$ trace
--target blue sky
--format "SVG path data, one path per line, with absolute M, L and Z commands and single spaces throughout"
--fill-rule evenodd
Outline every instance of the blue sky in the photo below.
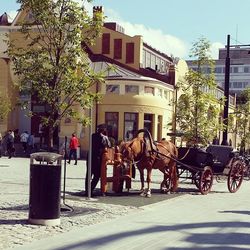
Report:
M 202 36 L 206 37 L 212 44 L 212 54 L 215 59 L 218 54 L 218 48 L 222 47 L 226 44 L 227 34 L 231 34 L 231 44 L 250 44 L 250 33 L 249 29 L 250 19 L 250 0 L 211 0 L 207 1 L 203 0 L 157 0 L 153 1 L 147 0 L 94 0 L 91 5 L 102 5 L 104 8 L 104 12 L 107 17 L 106 21 L 115 21 L 122 25 L 125 29 L 125 33 L 129 35 L 142 35 L 144 41 L 153 47 L 165 53 L 187 59 L 190 48 L 193 42 L 198 40 Z M 12 14 L 19 7 L 14 0 L 0 0 L 0 13 L 6 12 Z M 93 6 L 89 5 L 90 11 Z

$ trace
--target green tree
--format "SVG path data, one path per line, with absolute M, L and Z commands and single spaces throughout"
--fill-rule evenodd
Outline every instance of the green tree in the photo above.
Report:
M 249 145 L 250 141 L 250 126 L 249 122 L 250 108 L 250 89 L 248 88 L 241 92 L 237 98 L 237 105 L 235 114 L 236 116 L 236 124 L 235 131 L 238 136 L 239 134 L 240 140 L 241 138 L 240 149 L 243 153 L 247 150 L 246 146 Z
M 0 119 L 2 120 L 6 118 L 11 110 L 11 103 L 9 98 L 5 96 L 1 91 L 0 94 Z
M 177 83 L 178 90 L 181 94 L 177 102 L 176 119 L 178 128 L 185 133 L 185 138 L 191 145 L 195 146 L 199 144 L 205 145 L 213 139 L 217 134 L 217 132 L 221 125 L 219 121 L 220 107 L 220 103 L 224 100 L 218 100 L 215 95 L 216 91 L 216 84 L 214 74 L 214 62 L 209 54 L 210 50 L 210 44 L 208 40 L 204 38 L 201 38 L 193 44 L 190 55 L 192 57 L 195 70 L 189 69 L 183 80 Z
M 53 134 L 63 117 L 70 117 L 75 119 L 85 125 L 89 123 L 89 119 L 82 110 L 91 106 L 94 100 L 101 98 L 99 94 L 92 90 L 92 86 L 99 82 L 103 82 L 104 78 L 102 73 L 96 73 L 91 69 L 86 50 L 87 46 L 93 43 L 100 34 L 102 27 L 102 13 L 97 11 L 93 17 L 89 16 L 86 10 L 73 0 L 18 0 L 17 2 L 21 4 L 21 10 L 28 10 L 30 19 L 22 23 L 22 27 L 20 31 L 22 35 L 21 39 L 25 39 L 27 43 L 21 47 L 22 42 L 12 41 L 8 43 L 8 54 L 14 65 L 14 71 L 18 78 L 17 84 L 20 91 L 28 93 L 32 96 L 41 104 L 45 104 L 47 108 L 46 115 L 42 115 L 42 122 L 48 127 L 49 133 L 49 148 L 53 147 Z M 30 115 L 34 115 L 31 109 Z M 77 109 L 77 105 L 82 108 Z

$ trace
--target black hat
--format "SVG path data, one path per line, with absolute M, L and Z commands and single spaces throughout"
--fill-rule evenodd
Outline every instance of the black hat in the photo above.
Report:
M 106 124 L 99 124 L 97 127 L 97 131 L 106 130 L 107 128 Z

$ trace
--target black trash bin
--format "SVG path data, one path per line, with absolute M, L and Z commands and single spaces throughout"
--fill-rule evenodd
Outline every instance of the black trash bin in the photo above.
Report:
M 60 210 L 61 188 L 61 167 L 62 155 L 54 153 L 46 152 L 41 152 L 31 154 L 30 161 L 30 185 L 29 208 L 29 217 L 28 221 L 32 224 L 44 225 L 48 225 L 52 226 L 60 224 Z

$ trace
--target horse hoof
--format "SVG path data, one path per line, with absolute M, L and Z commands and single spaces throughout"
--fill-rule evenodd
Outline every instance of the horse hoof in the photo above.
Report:
M 145 197 L 146 195 L 146 193 L 145 192 L 141 192 L 140 195 L 141 197 Z
M 151 193 L 145 195 L 147 196 L 145 197 L 150 198 L 151 197 Z
M 161 189 L 161 193 L 166 194 L 170 193 L 168 192 L 170 191 L 166 188 L 162 188 L 164 189 Z

